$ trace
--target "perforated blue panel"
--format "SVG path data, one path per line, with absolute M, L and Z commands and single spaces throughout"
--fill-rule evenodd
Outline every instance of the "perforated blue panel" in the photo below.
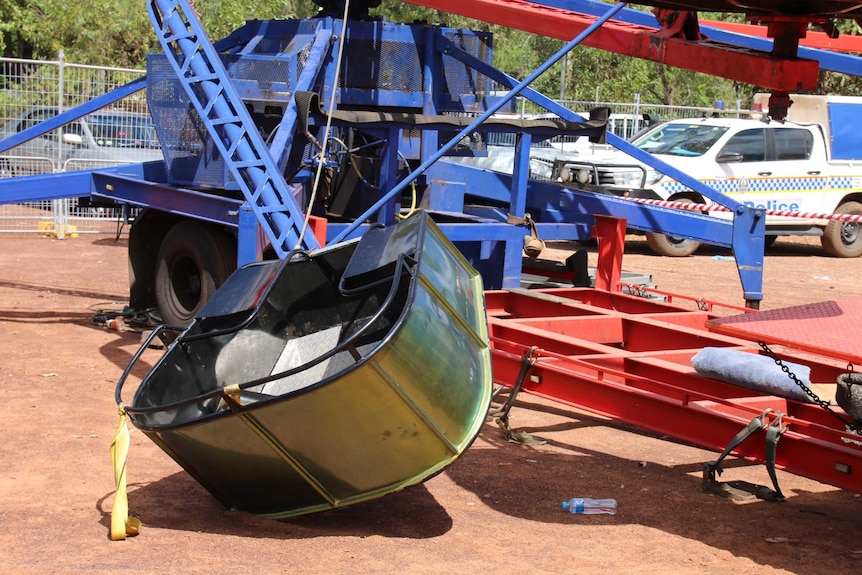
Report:
M 431 66 L 426 66 L 426 43 L 441 35 L 471 55 L 489 64 L 492 60 L 490 34 L 450 28 L 395 24 L 381 21 L 349 22 L 337 102 L 339 107 L 425 111 L 430 102 L 433 112 L 482 112 L 485 108 L 485 97 L 490 91 L 490 80 L 449 55 L 443 55 Z M 292 98 L 319 26 L 340 30 L 340 20 L 312 19 L 299 21 L 251 21 L 220 43 L 222 62 L 265 139 L 270 137 Z M 155 54 L 148 57 L 148 101 L 166 157 L 169 182 L 175 185 L 214 189 L 236 189 L 237 185 L 215 147 L 202 120 L 191 105 L 185 92 L 163 54 Z M 335 84 L 335 60 L 331 58 L 318 78 L 316 87 L 325 102 L 325 91 Z M 428 83 L 425 74 L 429 67 L 434 78 Z M 425 94 L 426 84 L 432 87 L 434 94 Z

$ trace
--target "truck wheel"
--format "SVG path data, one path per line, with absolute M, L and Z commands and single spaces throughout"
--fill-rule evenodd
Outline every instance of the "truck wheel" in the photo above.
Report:
M 824 250 L 832 256 L 846 258 L 862 256 L 862 225 L 857 222 L 844 222 L 832 219 L 826 226 L 821 237 L 821 244 Z M 862 214 L 862 203 L 851 201 L 841 205 L 835 210 L 835 214 Z
M 218 288 L 236 268 L 236 248 L 233 240 L 227 233 L 209 226 L 195 222 L 185 221 L 174 225 L 166 235 L 160 247 L 157 259 L 155 283 L 155 298 L 164 323 L 180 327 L 188 325 L 203 306 L 213 295 Z
M 648 232 L 646 237 L 649 248 L 655 253 L 659 255 L 673 257 L 683 257 L 692 255 L 700 246 L 700 242 L 694 240 L 652 232 Z

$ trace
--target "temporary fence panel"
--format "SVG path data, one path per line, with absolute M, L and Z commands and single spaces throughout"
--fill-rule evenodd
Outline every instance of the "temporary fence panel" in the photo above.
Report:
M 162 153 L 147 107 L 145 91 L 140 91 L 112 105 L 0 154 L 0 178 L 82 170 L 161 159 Z M 73 64 L 63 61 L 62 53 L 56 62 L 0 58 L 0 139 L 4 139 L 47 119 L 141 77 L 144 70 L 101 67 Z M 74 200 L 17 204 L 0 204 L 0 232 L 41 232 L 63 237 L 71 233 L 117 233 L 121 209 L 85 206 Z

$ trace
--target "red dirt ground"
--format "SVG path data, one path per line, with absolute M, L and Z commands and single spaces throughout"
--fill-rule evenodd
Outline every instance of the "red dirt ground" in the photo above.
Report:
M 144 522 L 140 535 L 120 542 L 109 541 L 108 530 L 114 488 L 108 448 L 118 419 L 113 387 L 141 340 L 138 332 L 116 333 L 90 322 L 95 309 L 120 309 L 127 300 L 126 243 L 95 235 L 61 241 L 35 235 L 0 235 L 0 342 L 0 461 L 0 573 L 277 573 L 524 574 L 569 573 L 770 574 L 827 575 L 862 571 L 862 498 L 782 471 L 778 475 L 787 503 L 737 503 L 700 492 L 700 468 L 716 454 L 535 398 L 524 397 L 511 413 L 513 425 L 549 441 L 545 446 L 523 446 L 507 443 L 496 426 L 488 424 L 473 447 L 456 464 L 428 482 L 370 503 L 280 523 L 226 510 L 139 431 L 132 428 L 128 468 L 130 508 Z M 767 253 L 763 309 L 861 295 L 862 260 L 839 260 L 821 255 L 816 240 L 781 240 Z M 684 260 L 649 256 L 642 241 L 632 237 L 623 267 L 652 275 L 658 288 L 741 305 L 741 292 L 733 263 L 712 258 L 723 251 L 709 251 Z M 574 516 L 560 510 L 560 501 L 575 496 L 616 497 L 620 512 L 614 516 Z M 731 459 L 721 479 L 769 483 L 765 468 Z

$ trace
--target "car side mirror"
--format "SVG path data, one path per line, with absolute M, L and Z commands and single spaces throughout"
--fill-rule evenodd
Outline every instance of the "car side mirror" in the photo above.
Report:
M 63 133 L 62 140 L 64 144 L 79 146 L 83 145 L 83 138 L 79 134 L 69 133 Z
M 716 162 L 721 163 L 737 163 L 743 161 L 743 155 L 739 153 L 735 152 L 731 152 L 727 153 L 722 153 L 716 157 Z

